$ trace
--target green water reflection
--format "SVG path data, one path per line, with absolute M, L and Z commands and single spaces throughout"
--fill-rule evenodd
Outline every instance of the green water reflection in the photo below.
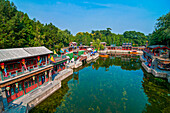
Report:
M 158 113 L 163 112 L 168 113 L 170 109 L 170 87 L 166 80 L 155 78 L 151 75 L 146 73 L 140 65 L 139 56 L 133 55 L 127 55 L 115 54 L 107 58 L 100 58 L 93 63 L 87 64 L 78 69 L 74 70 L 74 74 L 63 81 L 62 82 L 62 88 L 54 93 L 48 98 L 33 109 L 29 112 L 36 113 L 41 112 L 71 113 L 69 112 L 76 113 L 128 113 L 136 113 L 147 112 Z

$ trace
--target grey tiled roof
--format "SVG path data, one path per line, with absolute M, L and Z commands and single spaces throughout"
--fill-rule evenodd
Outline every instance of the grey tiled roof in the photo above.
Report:
M 22 48 L 13 48 L 11 49 L 0 49 L 0 62 L 11 60 L 18 59 L 25 57 L 28 57 L 32 55 L 27 52 Z
M 28 47 L 23 49 L 28 52 L 30 54 L 34 56 L 47 54 L 54 53 L 45 47 L 43 46 L 41 47 Z
M 49 54 L 53 52 L 47 49 L 48 48 L 41 46 L 43 47 L 34 47 L 22 48 L 18 48 L 4 49 L 0 49 L 0 62 L 2 62 L 12 60 L 24 58 L 35 56 L 47 54 Z

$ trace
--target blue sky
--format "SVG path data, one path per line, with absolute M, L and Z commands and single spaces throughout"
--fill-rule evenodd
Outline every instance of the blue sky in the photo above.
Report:
M 22 11 L 28 14 L 31 19 L 35 18 L 41 22 L 44 23 L 52 23 L 57 27 L 63 30 L 67 29 L 73 33 L 74 35 L 79 32 L 91 32 L 91 30 L 101 30 L 105 29 L 109 27 L 112 28 L 112 32 L 121 34 L 125 31 L 133 30 L 145 33 L 146 34 L 151 33 L 154 29 L 155 24 L 156 20 L 157 19 L 161 16 L 167 14 L 170 10 L 170 0 L 11 0 L 9 1 L 13 1 L 16 6 L 17 6 L 18 10 Z

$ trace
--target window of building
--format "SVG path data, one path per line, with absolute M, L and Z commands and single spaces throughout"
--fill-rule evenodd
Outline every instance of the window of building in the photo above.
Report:
M 32 85 L 34 85 L 34 81 L 32 79 Z
M 29 83 L 25 82 L 25 88 L 28 88 L 28 84 Z
M 19 64 L 14 64 L 14 69 L 15 69 L 19 68 Z
M 14 88 L 12 86 L 11 91 L 11 95 L 14 95 Z
M 31 60 L 31 64 L 33 64 L 33 60 Z
M 18 88 L 15 87 L 15 93 L 18 93 Z
M 42 61 L 45 61 L 45 57 L 42 57 Z
M 29 81 L 29 87 L 31 87 L 31 81 Z
M 9 70 L 9 66 L 7 66 L 6 68 L 7 72 Z
M 22 91 L 22 84 L 19 84 L 19 91 Z
M 37 84 L 37 77 L 35 77 L 35 84 Z
M 13 65 L 11 63 L 9 66 L 10 71 L 11 70 L 13 69 Z
M 30 65 L 30 61 L 27 61 L 27 65 Z

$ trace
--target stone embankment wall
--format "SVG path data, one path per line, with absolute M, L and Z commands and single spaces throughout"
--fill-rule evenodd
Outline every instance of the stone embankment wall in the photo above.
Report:
M 31 102 L 28 102 L 28 111 L 29 111 L 37 105 L 48 97 L 56 91 L 61 88 L 61 81 L 59 81 L 52 84 L 48 84 L 52 86 L 48 87 L 47 85 L 43 90 L 45 90 L 41 92 L 37 95 L 34 95 L 34 97 L 32 97 L 33 99 L 29 101 Z
M 93 56 L 92 57 L 93 60 L 98 58 L 99 57 L 99 53 L 97 53 Z
M 56 81 L 61 81 L 68 77 L 69 76 L 73 74 L 73 70 L 72 69 L 68 69 L 66 70 L 62 70 L 64 71 L 60 73 L 53 79 Z
M 154 69 L 148 67 L 145 63 L 146 62 L 142 62 L 142 66 L 147 72 L 152 74 L 156 77 L 164 78 L 168 79 L 169 84 L 170 82 L 170 74 L 162 72 L 159 72 Z
M 145 70 L 149 73 L 153 72 L 152 71 L 152 69 L 147 66 L 143 61 L 142 64 L 142 65 Z

